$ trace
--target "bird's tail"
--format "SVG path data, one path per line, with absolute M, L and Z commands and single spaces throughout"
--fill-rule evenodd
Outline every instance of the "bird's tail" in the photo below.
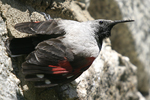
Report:
M 37 43 L 34 43 L 33 41 L 33 37 L 29 37 L 27 38 L 11 38 L 7 39 L 7 41 L 5 43 L 6 49 L 8 53 L 11 57 L 14 57 L 19 56 L 23 54 L 28 54 L 33 51 Z

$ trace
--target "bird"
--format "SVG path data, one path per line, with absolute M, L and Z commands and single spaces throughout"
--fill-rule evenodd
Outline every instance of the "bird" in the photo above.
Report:
M 7 52 L 8 52 L 10 56 L 14 57 L 26 54 L 27 56 L 25 60 L 22 64 L 22 72 L 25 76 L 25 80 L 28 81 L 32 81 L 36 84 L 34 86 L 37 88 L 55 87 L 56 86 L 65 84 L 71 82 L 77 78 L 85 71 L 88 69 L 99 54 L 101 50 L 103 42 L 104 39 L 110 37 L 111 35 L 111 30 L 113 26 L 119 23 L 130 22 L 135 21 L 133 20 L 114 20 L 116 21 L 110 20 L 100 19 L 87 21 L 83 22 L 73 21 L 75 20 L 59 19 L 55 19 L 49 18 L 49 19 L 45 21 L 29 22 L 25 22 L 19 23 L 14 26 L 14 28 L 20 32 L 30 34 L 32 34 L 32 36 L 21 38 L 9 38 L 6 43 Z

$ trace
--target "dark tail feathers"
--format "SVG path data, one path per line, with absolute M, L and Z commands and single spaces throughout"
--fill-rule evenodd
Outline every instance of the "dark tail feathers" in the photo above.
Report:
M 26 38 L 12 38 L 14 39 L 9 38 L 5 43 L 6 49 L 7 47 L 7 52 L 8 52 L 10 56 L 14 57 L 24 54 L 28 54 L 33 51 L 35 47 L 39 42 L 35 43 L 33 41 L 33 37 L 28 37 Z

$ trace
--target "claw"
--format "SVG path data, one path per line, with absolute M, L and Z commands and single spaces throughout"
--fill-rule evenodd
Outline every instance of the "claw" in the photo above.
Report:
M 50 15 L 43 12 L 41 12 L 41 13 L 47 21 L 52 19 Z

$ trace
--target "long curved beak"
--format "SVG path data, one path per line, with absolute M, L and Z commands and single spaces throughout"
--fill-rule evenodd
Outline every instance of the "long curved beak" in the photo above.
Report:
M 119 23 L 132 22 L 135 20 L 114 20 L 116 21 L 111 21 L 109 25 L 108 26 L 108 31 L 112 31 L 111 30 L 113 27 L 114 26 Z
M 112 22 L 111 25 L 113 26 L 119 23 L 129 22 L 133 22 L 135 20 L 116 20 Z

